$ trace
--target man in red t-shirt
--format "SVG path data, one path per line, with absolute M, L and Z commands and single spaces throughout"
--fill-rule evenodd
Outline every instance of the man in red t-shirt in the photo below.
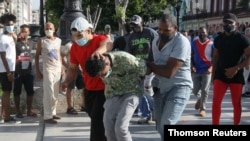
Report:
M 84 78 L 85 88 L 84 92 L 85 96 L 85 101 L 86 101 L 85 105 L 86 111 L 91 119 L 91 126 L 90 141 L 106 141 L 104 133 L 103 118 L 103 114 L 104 110 L 103 105 L 105 101 L 104 91 L 105 85 L 99 77 L 90 77 L 86 72 L 84 68 L 86 61 L 88 57 L 98 55 L 112 50 L 112 41 L 103 35 L 98 35 L 92 34 L 91 28 L 93 27 L 85 18 L 79 17 L 74 20 L 71 25 L 71 30 L 73 42 L 70 52 L 70 64 L 67 72 L 65 81 L 62 84 L 62 89 L 65 89 L 74 78 L 77 73 L 78 64 L 82 69 L 82 74 Z

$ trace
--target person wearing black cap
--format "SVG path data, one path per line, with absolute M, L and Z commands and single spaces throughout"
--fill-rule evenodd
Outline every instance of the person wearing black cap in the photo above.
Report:
M 237 18 L 235 14 L 231 13 L 227 13 L 223 18 L 223 25 L 224 31 L 222 34 L 215 38 L 214 43 L 214 49 L 212 67 L 213 65 L 213 82 L 214 86 L 213 90 L 212 109 L 212 125 L 216 125 L 220 124 L 221 106 L 222 101 L 224 96 L 227 89 L 230 88 L 233 108 L 234 114 L 234 125 L 240 124 L 241 114 L 241 96 L 243 85 L 244 85 L 243 68 L 250 64 L 250 42 L 248 38 L 237 31 L 236 30 L 236 26 Z M 245 58 L 242 57 L 245 56 Z
M 148 53 L 151 47 L 151 44 L 154 38 L 158 36 L 157 32 L 151 28 L 145 27 L 143 27 L 143 22 L 142 18 L 138 15 L 133 15 L 130 20 L 130 27 L 132 31 L 132 32 L 127 40 L 127 45 L 126 43 L 125 51 L 127 51 L 132 54 L 138 58 L 148 60 Z M 142 112 L 141 117 L 138 121 L 138 124 L 149 123 L 153 122 L 152 121 L 152 114 L 154 106 L 152 96 L 148 95 L 144 95 L 140 97 L 139 109 Z

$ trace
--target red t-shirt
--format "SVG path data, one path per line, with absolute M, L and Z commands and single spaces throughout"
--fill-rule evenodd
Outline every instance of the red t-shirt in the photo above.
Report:
M 85 67 L 85 63 L 88 57 L 89 58 L 92 54 L 93 52 L 97 50 L 98 47 L 99 49 L 100 42 L 106 39 L 107 37 L 103 35 L 93 35 L 93 38 L 87 45 L 83 46 L 79 46 L 75 43 L 73 43 L 71 48 L 70 51 L 70 62 L 73 64 L 80 64 L 80 65 L 82 69 L 82 73 L 84 77 L 85 88 L 88 90 L 104 90 L 105 86 L 101 78 L 97 77 L 90 77 L 86 72 Z

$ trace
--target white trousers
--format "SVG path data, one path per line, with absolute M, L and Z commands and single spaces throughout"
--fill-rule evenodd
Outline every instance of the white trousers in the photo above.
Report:
M 43 103 L 44 115 L 44 119 L 50 119 L 54 116 L 52 115 L 56 115 L 56 107 L 58 100 L 59 88 L 60 82 L 61 72 L 54 71 L 48 70 L 44 70 L 43 73 Z

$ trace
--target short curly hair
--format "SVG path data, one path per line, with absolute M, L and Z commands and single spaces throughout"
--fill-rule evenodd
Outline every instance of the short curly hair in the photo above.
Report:
M 7 13 L 3 15 L 0 17 L 0 22 L 1 24 L 5 24 L 6 22 L 13 21 L 15 24 L 16 22 L 16 16 L 10 13 Z
M 85 65 L 85 69 L 89 76 L 94 77 L 95 77 L 99 76 L 101 72 L 105 69 L 106 63 L 105 65 L 105 60 L 96 58 L 93 58 L 89 57 L 86 62 Z

